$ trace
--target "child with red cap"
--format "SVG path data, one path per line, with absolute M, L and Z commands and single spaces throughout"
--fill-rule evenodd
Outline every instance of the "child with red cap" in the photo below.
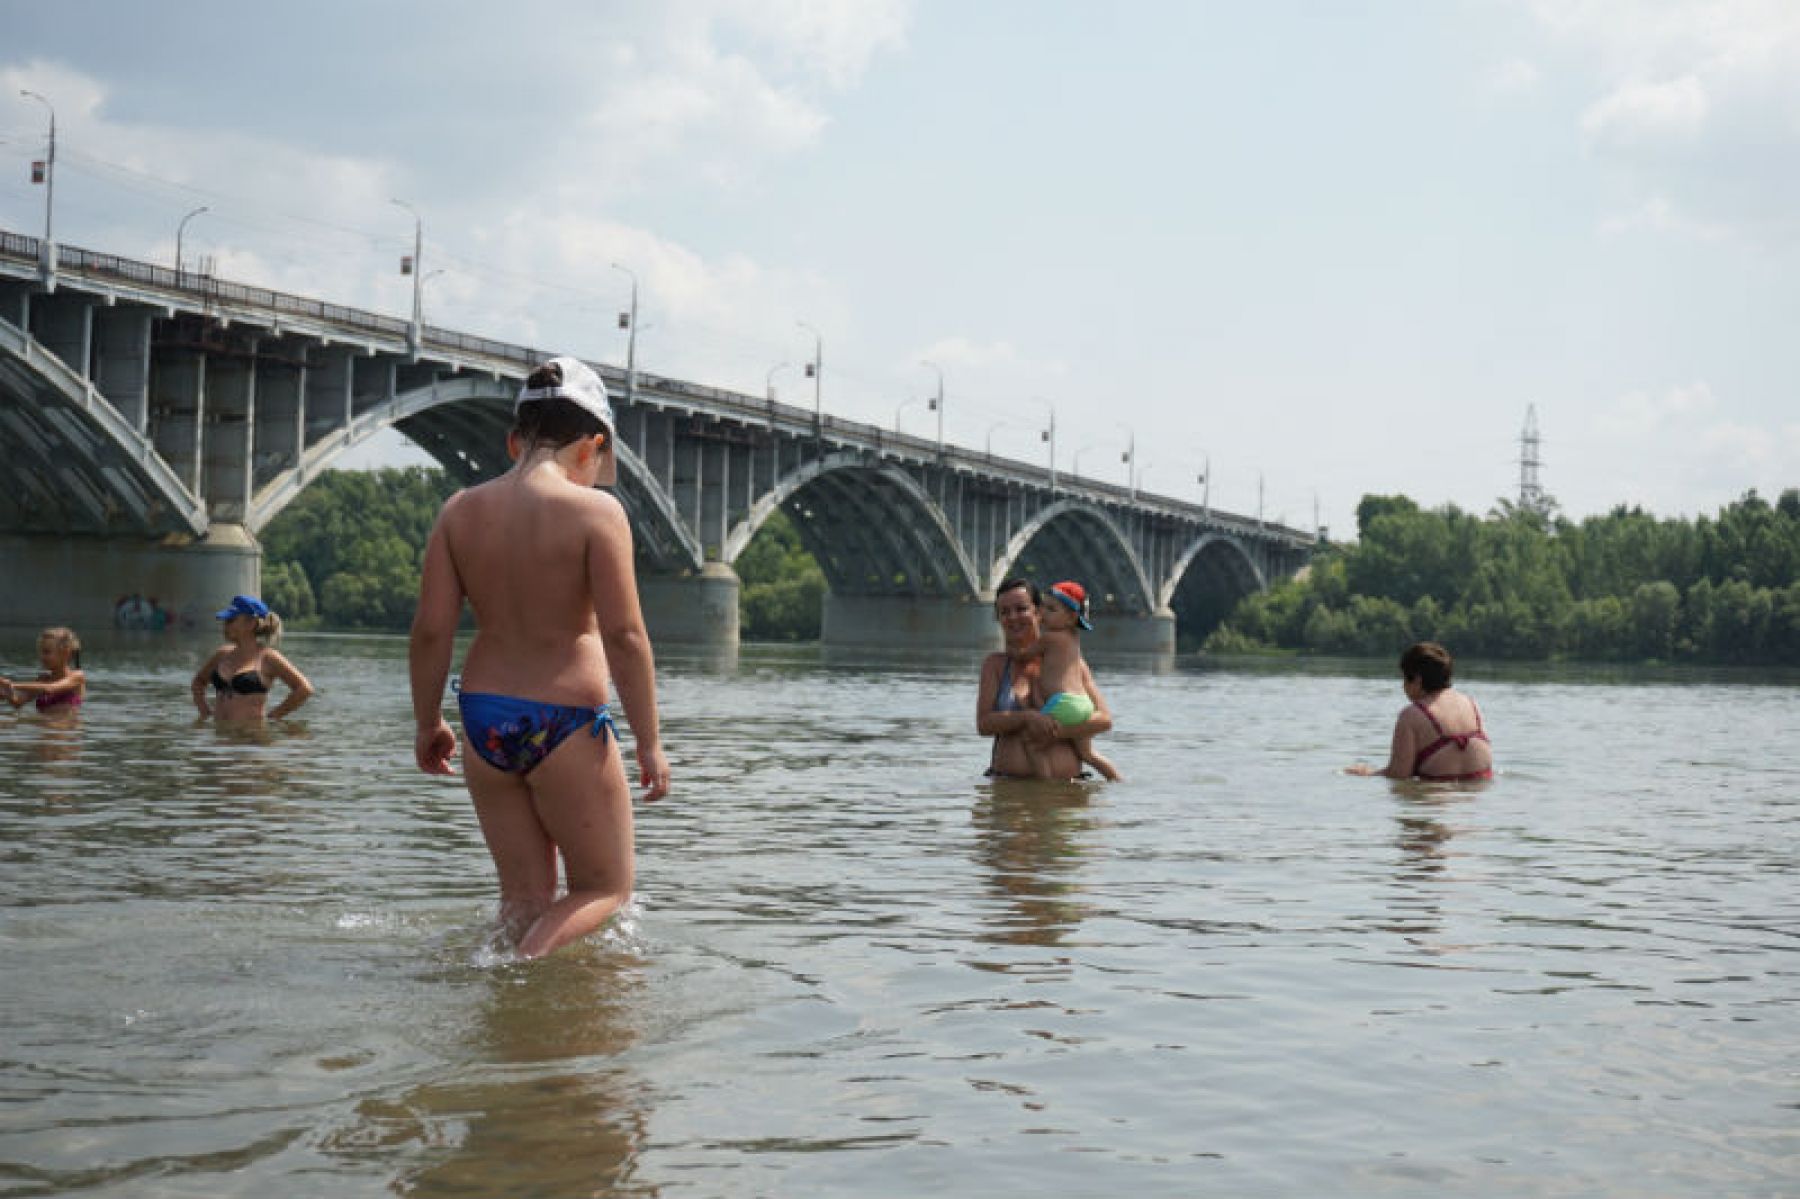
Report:
M 1084 663 L 1079 642 L 1079 630 L 1092 630 L 1088 597 L 1081 583 L 1063 580 L 1046 589 L 1040 601 L 1041 630 L 1036 652 L 1042 655 L 1042 664 L 1034 691 L 1034 701 L 1041 703 L 1040 711 L 1064 727 L 1084 724 L 1094 713 L 1094 704 L 1083 684 Z M 1071 744 L 1078 757 L 1109 780 L 1115 781 L 1121 776 L 1112 763 L 1093 748 L 1093 737 L 1071 738 Z M 1034 752 L 1031 757 L 1038 777 L 1049 777 L 1048 762 Z

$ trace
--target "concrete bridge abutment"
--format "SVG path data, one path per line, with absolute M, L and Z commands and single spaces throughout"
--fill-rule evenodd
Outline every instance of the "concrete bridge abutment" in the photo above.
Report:
M 652 643 L 735 648 L 739 642 L 739 608 L 740 582 L 734 570 L 720 562 L 708 562 L 700 572 L 689 574 L 639 574 L 637 581 L 641 608 Z
M 204 539 L 183 543 L 62 535 L 0 534 L 0 626 L 68 626 L 79 632 L 114 627 L 119 599 L 137 595 L 147 606 L 152 598 L 169 620 L 196 627 L 209 623 L 216 611 L 237 594 L 259 593 L 262 548 L 240 524 L 213 524 Z

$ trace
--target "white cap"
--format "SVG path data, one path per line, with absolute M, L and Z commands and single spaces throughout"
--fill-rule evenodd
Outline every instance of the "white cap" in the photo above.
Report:
M 575 357 L 559 356 L 549 360 L 545 366 L 557 369 L 561 381 L 554 386 L 535 388 L 523 386 L 518 394 L 514 410 L 526 402 L 559 398 L 569 400 L 601 421 L 610 434 L 616 430 L 614 415 L 603 380 L 593 369 Z

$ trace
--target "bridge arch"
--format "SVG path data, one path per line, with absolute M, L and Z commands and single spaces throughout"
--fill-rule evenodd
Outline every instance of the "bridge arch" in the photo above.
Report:
M 1267 589 L 1267 578 L 1256 557 L 1239 539 L 1230 535 L 1208 532 L 1195 539 L 1177 558 L 1161 590 L 1161 604 L 1176 614 L 1178 637 L 1202 638 L 1223 620 L 1243 597 Z
M 844 451 L 807 462 L 778 479 L 729 533 L 721 554 L 727 565 L 734 563 L 776 509 L 785 510 L 794 521 L 804 546 L 814 555 L 835 595 L 903 594 L 979 599 L 979 576 L 937 504 L 912 476 L 892 464 L 873 462 L 866 455 Z
M 511 467 L 504 448 L 506 435 L 512 424 L 513 387 L 510 381 L 484 374 L 439 380 L 405 392 L 358 415 L 347 427 L 339 428 L 309 447 L 296 464 L 274 475 L 255 496 L 247 527 L 258 533 L 303 490 L 306 484 L 348 451 L 386 428 L 397 428 L 465 486 L 496 477 Z M 656 484 L 647 466 L 620 438 L 616 442 L 620 478 L 615 490 L 631 520 L 639 556 L 660 571 L 699 570 L 704 562 L 698 541 L 681 521 L 667 492 Z
M 0 318 L 0 517 L 8 528 L 82 533 L 204 536 L 210 524 L 206 506 L 183 483 L 149 439 L 129 422 L 96 388 L 20 326 Z
M 1129 539 L 1099 507 L 1075 499 L 1061 499 L 1046 506 L 1024 524 L 990 566 L 986 587 L 990 592 L 1010 575 L 1023 572 L 1041 585 L 1065 578 L 1081 581 L 1097 606 L 1133 614 L 1147 613 L 1159 606 L 1157 595 Z

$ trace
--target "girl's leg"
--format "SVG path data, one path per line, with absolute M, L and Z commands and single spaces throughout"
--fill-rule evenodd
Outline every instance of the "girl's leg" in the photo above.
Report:
M 634 878 L 633 821 L 630 790 L 615 737 L 592 737 L 584 730 L 567 737 L 528 777 L 536 818 L 562 855 L 569 891 L 541 914 L 519 943 L 520 954 L 537 958 L 594 931 L 631 897 Z
M 470 750 L 463 755 L 465 782 L 473 800 L 480 826 L 498 875 L 500 890 L 500 921 L 509 940 L 517 945 L 535 921 L 553 904 L 556 888 L 556 848 L 533 807 L 531 790 L 522 776 L 498 770 Z

